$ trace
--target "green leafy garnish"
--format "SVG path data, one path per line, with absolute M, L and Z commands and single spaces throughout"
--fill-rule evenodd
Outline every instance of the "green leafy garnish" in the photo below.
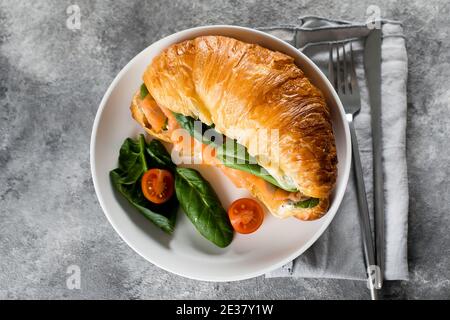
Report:
M 119 158 L 119 168 L 118 168 L 121 172 L 121 178 L 117 181 L 123 184 L 134 184 L 140 177 L 144 172 L 148 170 L 147 163 L 144 152 L 146 145 L 145 138 L 141 135 L 137 141 L 127 138 L 122 145 L 120 149 Z
M 177 198 L 174 196 L 168 201 L 163 204 L 155 204 L 147 200 L 144 196 L 141 189 L 141 178 L 143 174 L 148 168 L 153 167 L 174 171 L 175 166 L 172 162 L 170 156 L 160 142 L 156 140 L 152 140 L 149 144 L 146 144 L 143 134 L 138 139 L 134 140 L 129 138 L 124 141 L 120 150 L 119 161 L 119 166 L 110 172 L 110 178 L 115 189 L 125 197 L 129 203 L 148 219 L 167 233 L 172 233 L 175 227 L 176 215 L 179 205 Z
M 149 93 L 149 92 L 144 83 L 143 83 L 140 88 L 140 95 L 141 99 L 144 99 Z
M 256 163 L 256 161 L 247 151 L 245 147 L 233 140 L 233 144 L 224 144 L 216 149 L 216 156 L 225 166 L 250 173 L 265 180 L 274 185 L 289 192 L 294 192 L 298 189 L 288 188 L 287 186 L 283 186 L 271 175 L 263 167 Z
M 319 201 L 321 201 L 317 198 L 309 198 L 309 199 L 301 201 L 298 202 L 293 205 L 297 208 L 312 208 L 319 204 Z
M 226 212 L 222 206 L 219 199 L 210 184 L 195 170 L 187 168 L 177 168 L 175 178 L 175 192 L 182 208 L 200 234 L 218 246 L 223 248 L 229 245 L 233 238 L 233 230 Z
M 217 158 L 226 166 L 235 169 L 247 172 L 259 177 L 280 188 L 290 192 L 294 192 L 298 190 L 281 184 L 261 166 L 256 161 L 252 156 L 250 156 L 246 148 L 233 139 L 231 143 L 224 143 L 225 141 L 224 136 L 219 133 L 211 126 L 201 123 L 201 126 L 195 126 L 195 122 L 198 121 L 191 117 L 185 116 L 181 114 L 174 113 L 175 118 L 182 128 L 188 131 L 189 134 L 197 140 L 205 144 L 213 144 L 217 151 L 216 154 Z M 212 140 L 207 136 L 222 137 L 220 140 Z M 208 131 L 208 136 L 204 134 L 207 130 L 213 130 L 215 131 Z
M 163 144 L 159 140 L 153 139 L 146 147 L 146 151 L 148 156 L 149 163 L 149 167 L 154 168 L 164 169 L 172 171 L 174 174 L 176 165 L 172 162 L 170 154 L 166 150 Z
M 177 113 L 173 113 L 177 121 L 181 127 L 188 131 L 189 134 L 197 140 L 205 144 L 214 144 L 215 147 L 220 145 L 224 142 L 223 135 L 214 130 L 214 128 L 203 123 L 191 117 L 187 116 Z M 208 138 L 205 134 L 206 131 L 208 131 L 208 136 L 216 138 L 213 140 Z M 215 139 L 217 138 L 221 138 L 217 141 Z M 195 125 L 197 121 L 197 126 Z

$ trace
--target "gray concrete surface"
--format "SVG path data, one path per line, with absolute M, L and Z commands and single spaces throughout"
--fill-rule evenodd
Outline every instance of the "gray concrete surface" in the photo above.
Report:
M 0 299 L 92 298 L 103 299 L 181 298 L 362 299 L 369 297 L 364 283 L 338 280 L 306 279 L 266 279 L 262 277 L 234 283 L 211 283 L 192 281 L 167 273 L 148 263 L 129 248 L 114 231 L 103 214 L 95 196 L 90 174 L 89 159 L 89 140 L 94 117 L 99 103 L 107 87 L 118 72 L 134 55 L 159 38 L 186 28 L 206 24 L 233 24 L 256 27 L 278 24 L 293 24 L 299 16 L 309 14 L 342 19 L 365 21 L 367 5 L 378 3 L 374 0 L 354 1 L 305 0 L 285 1 L 151 1 L 145 4 L 134 1 L 39 1 L 33 2 L 1 0 L 0 8 Z M 431 1 L 380 1 L 382 17 L 404 21 L 409 57 L 407 152 L 408 156 L 410 196 L 409 259 L 411 280 L 407 282 L 393 282 L 386 284 L 386 298 L 434 299 L 450 297 L 450 200 L 450 143 L 450 85 L 450 5 L 447 0 Z M 66 27 L 66 7 L 77 3 L 81 9 L 81 29 L 75 32 Z M 67 267 L 73 264 L 80 265 L 82 274 L 81 290 L 68 290 L 66 286 Z

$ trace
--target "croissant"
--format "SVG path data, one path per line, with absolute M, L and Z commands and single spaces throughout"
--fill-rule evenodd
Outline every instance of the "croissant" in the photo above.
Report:
M 148 122 L 146 108 L 161 108 L 169 120 L 170 129 L 176 126 L 172 112 L 195 118 L 208 125 L 214 125 L 215 130 L 229 138 L 234 139 L 246 148 L 251 156 L 278 181 L 295 186 L 298 192 L 290 193 L 246 172 L 221 166 L 238 187 L 244 187 L 263 202 L 276 217 L 294 216 L 303 220 L 314 220 L 325 214 L 329 205 L 329 196 L 335 185 L 337 174 L 337 159 L 335 143 L 329 109 L 322 94 L 295 64 L 292 57 L 252 44 L 221 36 L 204 36 L 172 45 L 154 58 L 144 73 L 143 80 L 149 92 L 149 98 L 156 103 L 142 103 L 142 99 L 136 93 L 131 106 L 133 116 L 150 134 L 167 141 L 171 141 L 170 133 L 158 132 Z M 277 138 L 266 137 L 265 142 L 271 150 L 277 150 L 277 154 L 263 152 L 254 146 L 255 134 L 262 129 L 270 131 L 276 130 Z M 296 207 L 295 200 L 318 197 L 318 204 L 312 207 Z

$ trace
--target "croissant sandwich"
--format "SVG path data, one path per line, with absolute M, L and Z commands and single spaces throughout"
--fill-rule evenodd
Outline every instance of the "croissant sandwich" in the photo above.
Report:
M 203 162 L 221 168 L 237 187 L 246 188 L 268 208 L 273 215 L 282 218 L 294 216 L 302 220 L 316 220 L 327 212 L 329 205 L 329 196 L 335 185 L 337 174 L 337 156 L 329 109 L 322 94 L 295 64 L 293 58 L 282 53 L 269 50 L 258 45 L 245 43 L 232 38 L 220 36 L 203 36 L 173 45 L 154 58 L 143 75 L 144 84 L 133 97 L 131 111 L 134 119 L 142 125 L 149 134 L 179 147 L 181 139 L 173 134 L 178 128 L 193 129 L 192 122 L 201 122 L 201 130 L 210 129 L 226 139 L 226 144 L 214 140 L 212 153 L 203 156 Z M 246 159 L 241 164 L 230 161 L 223 155 L 230 155 L 234 159 L 237 145 Z M 203 151 L 208 144 L 191 131 L 192 140 Z M 233 141 L 231 153 L 223 146 L 229 146 L 228 141 Z M 265 147 L 260 149 L 261 141 Z

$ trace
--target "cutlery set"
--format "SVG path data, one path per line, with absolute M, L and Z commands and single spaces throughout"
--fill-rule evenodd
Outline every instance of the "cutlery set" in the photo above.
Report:
M 359 215 L 368 282 L 372 300 L 378 300 L 382 282 L 384 251 L 384 231 L 383 182 L 381 148 L 381 71 L 381 30 L 373 30 L 366 40 L 365 53 L 365 61 L 369 61 L 366 68 L 367 81 L 372 90 L 369 94 L 372 120 L 374 180 L 374 223 L 375 243 L 373 239 L 370 223 L 370 218 L 362 167 L 354 122 L 361 108 L 360 91 L 358 86 L 354 60 L 354 54 L 351 41 L 338 42 L 330 44 L 329 49 L 328 77 L 343 104 L 350 131 L 352 146 L 352 163 L 356 184 Z

